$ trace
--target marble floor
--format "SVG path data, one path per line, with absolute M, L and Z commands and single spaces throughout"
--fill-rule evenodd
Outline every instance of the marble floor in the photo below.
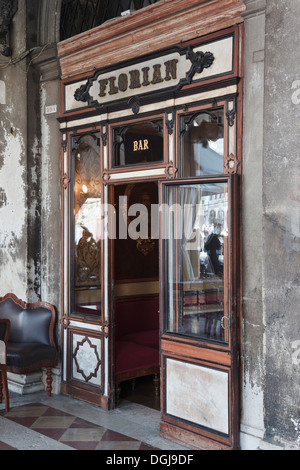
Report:
M 15 394 L 10 394 L 10 411 L 6 413 L 4 403 L 0 404 L 0 450 L 122 450 L 127 451 L 154 450 L 189 450 L 188 448 L 159 437 L 159 426 L 160 416 L 159 405 L 153 397 L 145 407 L 145 395 L 141 387 L 136 387 L 135 393 L 137 400 L 132 396 L 132 392 L 125 387 L 120 400 L 119 407 L 112 411 L 106 411 L 93 405 L 63 395 L 53 395 L 49 399 L 44 392 L 22 396 Z

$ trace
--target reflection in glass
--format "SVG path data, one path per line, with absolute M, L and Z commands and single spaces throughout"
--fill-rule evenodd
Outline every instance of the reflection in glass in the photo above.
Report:
M 100 136 L 98 132 L 80 137 L 77 142 L 73 155 L 74 161 L 74 248 L 73 256 L 74 262 L 74 278 L 73 283 L 74 287 L 75 309 L 77 313 L 90 314 L 100 314 L 101 260 L 101 200 L 100 177 Z
M 129 165 L 144 164 L 148 163 L 159 162 L 163 160 L 163 122 L 162 118 L 157 120 L 150 121 L 113 129 L 113 166 L 116 167 Z
M 167 331 L 214 341 L 227 341 L 227 336 L 224 332 L 222 319 L 225 315 L 224 283 L 226 278 L 227 262 L 228 225 L 227 221 L 228 211 L 228 196 L 227 183 L 206 183 L 204 184 L 192 184 L 167 187 L 167 205 L 172 208 L 165 217 L 164 221 L 168 228 L 168 235 L 166 242 L 166 255 L 168 294 L 168 318 L 166 327 Z
M 202 112 L 186 115 L 182 118 L 181 145 L 182 161 L 182 177 L 224 174 L 224 140 L 223 117 L 223 110 L 217 110 L 212 112 Z

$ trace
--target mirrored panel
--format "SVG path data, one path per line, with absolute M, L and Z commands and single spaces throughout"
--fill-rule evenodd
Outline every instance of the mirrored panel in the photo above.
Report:
M 211 111 L 201 111 L 191 114 L 185 115 L 180 118 L 180 126 L 181 130 L 180 135 L 181 159 L 181 173 L 182 177 L 186 177 L 224 174 L 224 113 L 223 109 Z
M 74 140 L 73 161 L 73 208 L 74 216 L 72 229 L 73 243 L 73 248 L 71 253 L 73 261 L 72 265 L 73 269 L 73 312 L 88 315 L 100 315 L 101 311 L 101 195 L 100 172 L 100 133 L 91 133 L 81 136 Z
M 113 141 L 112 164 L 113 167 L 120 167 L 132 165 L 149 164 L 163 161 L 163 118 L 126 126 L 113 129 Z
M 165 331 L 215 341 L 227 342 L 227 336 L 224 329 L 224 319 L 226 308 L 225 287 L 227 280 L 228 253 L 228 182 L 166 186 L 166 204 L 164 208 L 163 226 L 165 242 L 165 288 L 167 302 L 166 306 Z

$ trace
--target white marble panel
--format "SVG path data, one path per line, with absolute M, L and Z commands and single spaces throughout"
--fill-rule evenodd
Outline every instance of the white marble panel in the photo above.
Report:
M 225 434 L 229 432 L 228 382 L 229 378 L 228 373 L 221 370 L 212 369 L 207 367 L 168 358 L 166 361 L 166 413 L 185 420 Z

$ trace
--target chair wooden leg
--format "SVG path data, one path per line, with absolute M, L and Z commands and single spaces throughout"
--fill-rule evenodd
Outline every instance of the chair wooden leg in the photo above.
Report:
M 48 397 L 51 397 L 52 387 L 52 368 L 48 366 L 46 374 L 47 376 L 46 380 L 47 386 L 47 391 Z
M 1 379 L 0 379 L 3 384 L 3 388 L 5 401 L 5 407 L 7 413 L 9 410 L 9 395 L 7 379 L 7 373 L 6 366 L 5 368 L 1 370 Z M 2 385 L 1 387 L 1 403 L 2 401 Z

